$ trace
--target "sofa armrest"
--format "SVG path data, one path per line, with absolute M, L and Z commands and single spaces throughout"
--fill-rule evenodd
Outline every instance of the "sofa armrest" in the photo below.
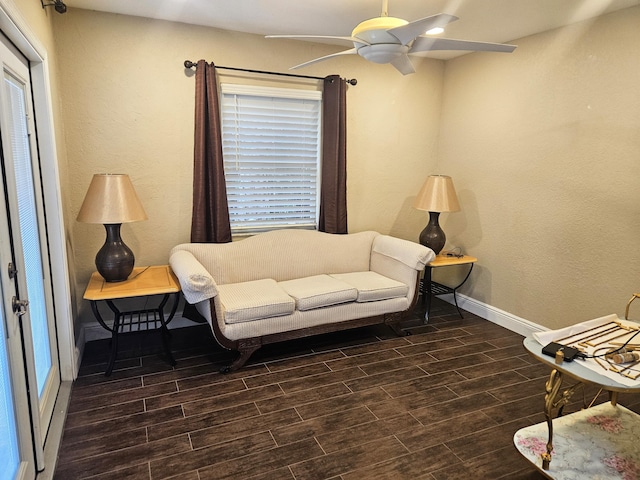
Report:
M 424 270 L 426 264 L 435 259 L 435 253 L 430 249 L 420 244 L 406 240 L 386 235 L 379 235 L 374 240 L 372 250 L 372 254 L 376 253 L 397 261 L 415 270 L 420 271 Z
M 187 302 L 194 304 L 209 299 L 218 295 L 218 291 L 217 286 L 213 278 L 203 265 L 196 259 L 192 253 L 185 250 L 178 250 L 171 255 L 169 261 L 171 268 L 179 280 L 183 294 Z

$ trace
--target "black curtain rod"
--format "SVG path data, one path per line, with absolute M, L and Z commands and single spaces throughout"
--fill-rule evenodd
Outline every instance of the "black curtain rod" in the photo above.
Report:
M 326 80 L 323 77 L 309 76 L 294 74 L 274 72 L 257 70 L 229 67 L 215 65 L 215 69 L 222 69 L 245 72 L 272 75 L 293 77 L 320 80 Z M 198 65 L 190 60 L 185 60 L 184 63 L 185 68 L 189 69 Z M 357 84 L 357 79 L 346 79 L 347 83 L 354 86 Z

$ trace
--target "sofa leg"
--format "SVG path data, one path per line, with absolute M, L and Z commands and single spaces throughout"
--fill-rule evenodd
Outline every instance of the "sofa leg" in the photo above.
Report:
M 244 340 L 239 340 L 237 348 L 239 355 L 231 364 L 220 369 L 220 373 L 226 374 L 239 369 L 247 362 L 253 353 L 261 347 L 261 342 L 256 337 Z
M 388 324 L 396 334 L 397 335 L 401 337 L 403 336 L 407 336 L 411 334 L 410 332 L 402 330 L 399 325 L 400 324 L 395 323 L 393 324 Z
M 403 316 L 399 313 L 385 314 L 385 324 L 389 326 L 398 336 L 407 336 L 411 334 L 410 332 L 402 330 L 400 327 L 400 321 Z

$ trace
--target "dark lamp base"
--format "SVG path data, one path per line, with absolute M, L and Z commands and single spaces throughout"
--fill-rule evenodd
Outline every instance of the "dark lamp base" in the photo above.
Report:
M 429 222 L 419 236 L 419 240 L 421 244 L 433 250 L 437 256 L 444 247 L 446 240 L 446 235 L 439 225 L 438 219 L 439 219 L 440 212 L 429 212 L 430 215 Z
M 120 230 L 121 224 L 105 224 L 106 233 L 107 237 L 105 243 L 98 252 L 95 259 L 97 270 L 107 282 L 119 282 L 127 280 L 133 269 L 135 261 L 134 255 L 130 248 L 123 242 L 120 236 Z

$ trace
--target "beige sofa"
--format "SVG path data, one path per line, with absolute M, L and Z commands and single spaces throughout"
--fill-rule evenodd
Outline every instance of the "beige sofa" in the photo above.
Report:
M 170 264 L 180 282 L 184 298 L 195 306 L 210 324 L 215 338 L 222 347 L 240 352 L 238 358 L 222 371 L 227 372 L 240 368 L 261 345 L 322 333 L 381 323 L 388 324 L 400 335 L 399 321 L 414 307 L 417 298 L 419 277 L 426 264 L 435 257 L 433 251 L 419 244 L 370 231 L 343 235 L 330 234 L 314 231 L 289 229 L 263 233 L 230 243 L 220 244 L 181 244 L 171 249 Z

